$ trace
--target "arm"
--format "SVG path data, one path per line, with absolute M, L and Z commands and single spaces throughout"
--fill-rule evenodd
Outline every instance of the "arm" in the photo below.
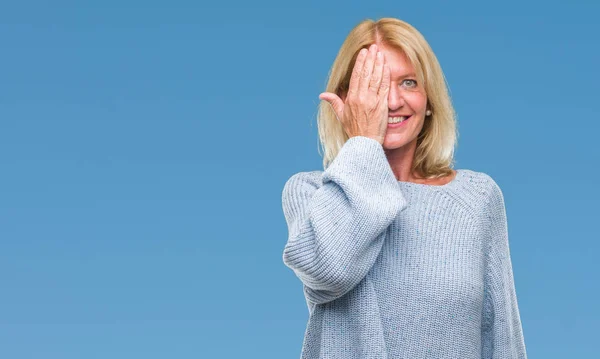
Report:
M 285 183 L 282 196 L 282 206 L 288 227 L 289 235 L 283 253 L 283 263 L 293 270 L 302 283 L 306 299 L 313 303 L 320 304 L 332 301 L 346 294 L 362 280 L 374 263 L 382 248 L 386 229 L 407 204 L 385 155 L 382 145 L 375 140 L 361 136 L 353 136 L 346 142 L 334 160 L 324 172 L 301 172 L 294 175 Z
M 488 225 L 486 240 L 486 267 L 484 297 L 484 312 L 482 328 L 483 358 L 488 359 L 523 359 L 527 358 L 515 287 L 509 246 L 506 213 L 502 191 L 490 176 L 490 187 L 488 191 L 488 201 L 485 214 Z

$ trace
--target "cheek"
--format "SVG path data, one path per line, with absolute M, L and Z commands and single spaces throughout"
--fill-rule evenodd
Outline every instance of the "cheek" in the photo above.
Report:
M 405 95 L 405 99 L 410 105 L 412 109 L 418 112 L 424 112 L 427 104 L 427 99 L 425 95 L 420 93 L 409 93 Z

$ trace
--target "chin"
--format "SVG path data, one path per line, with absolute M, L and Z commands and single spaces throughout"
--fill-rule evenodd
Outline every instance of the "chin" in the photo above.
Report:
M 384 149 L 389 150 L 391 150 L 399 148 L 406 146 L 409 142 L 408 140 L 407 142 L 404 135 L 396 134 L 388 134 L 385 138 L 383 144 Z

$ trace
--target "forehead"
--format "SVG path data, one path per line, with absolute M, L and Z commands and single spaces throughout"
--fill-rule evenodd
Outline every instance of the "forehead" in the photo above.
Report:
M 411 73 L 415 73 L 415 69 L 410 62 L 408 58 L 401 50 L 387 46 L 378 44 L 378 46 L 383 54 L 386 62 L 390 68 L 391 76 L 392 78 L 401 76 L 406 75 Z

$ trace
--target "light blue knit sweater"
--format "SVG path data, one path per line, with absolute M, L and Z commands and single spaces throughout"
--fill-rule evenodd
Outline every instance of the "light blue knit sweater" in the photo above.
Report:
M 309 313 L 301 355 L 302 359 L 374 358 L 499 359 L 527 358 L 517 300 L 508 241 L 507 223 L 503 194 L 493 179 L 485 173 L 460 168 L 452 182 L 439 186 L 397 181 L 380 143 L 367 137 L 356 136 L 349 138 L 327 170 L 295 173 L 284 185 L 282 203 L 289 234 L 283 253 L 283 261 L 301 281 Z

